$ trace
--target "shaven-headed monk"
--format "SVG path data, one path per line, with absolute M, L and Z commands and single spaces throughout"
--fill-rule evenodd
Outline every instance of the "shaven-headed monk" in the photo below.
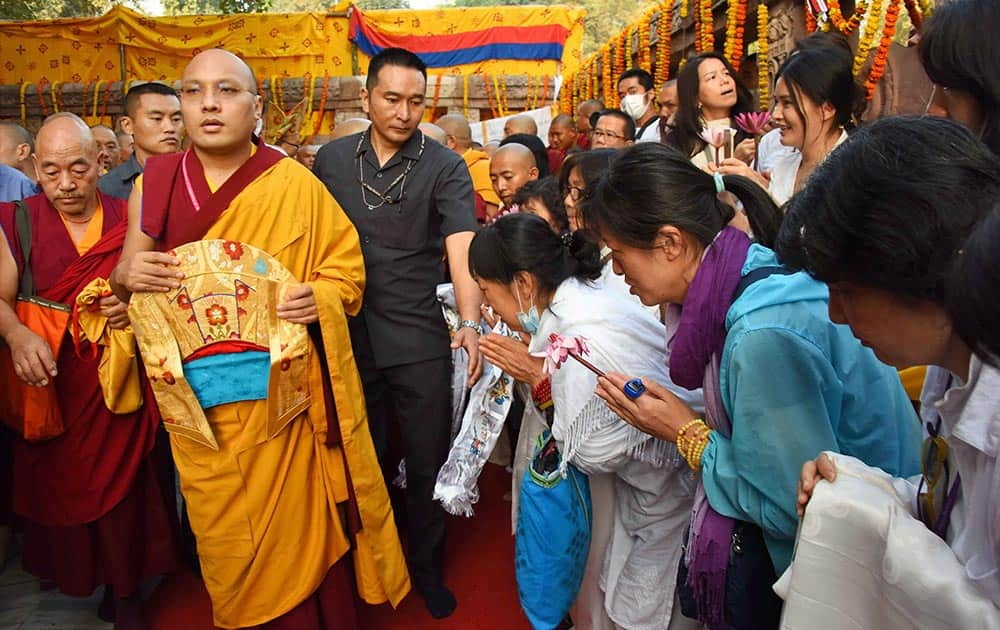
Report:
M 84 340 L 78 351 L 67 334 L 56 360 L 46 342 L 20 322 L 11 306 L 29 268 L 39 297 L 69 305 L 94 278 L 108 278 L 119 257 L 125 234 L 126 202 L 98 193 L 99 149 L 85 123 L 73 113 L 51 115 L 38 132 L 34 159 L 43 193 L 25 199 L 21 210 L 13 203 L 0 204 L 0 224 L 7 239 L 0 239 L 0 333 L 9 346 L 17 375 L 28 385 L 43 385 L 54 379 L 66 433 L 47 441 L 29 443 L 17 438 L 14 451 L 14 508 L 24 521 L 23 565 L 30 573 L 54 582 L 66 595 L 89 597 L 98 585 L 107 585 L 99 614 L 106 619 L 116 618 L 116 628 L 143 628 L 138 587 L 143 579 L 173 570 L 177 556 L 174 509 L 160 487 L 151 456 L 159 420 L 155 405 L 147 404 L 134 414 L 116 415 L 106 408 L 98 378 L 99 360 L 88 357 L 105 351 Z M 123 329 L 128 323 L 124 305 L 112 295 L 99 302 L 110 326 Z M 30 243 L 20 240 L 16 213 L 25 212 L 31 227 Z
M 477 199 L 477 220 L 482 223 L 486 218 L 495 216 L 499 209 L 500 201 L 492 187 L 489 170 L 490 158 L 484 151 L 473 148 L 470 124 L 464 116 L 457 114 L 449 114 L 438 119 L 437 124 L 447 133 L 447 146 L 461 156 L 468 167 Z
M 558 175 L 562 164 L 569 150 L 575 148 L 578 134 L 576 128 L 574 119 L 566 114 L 561 114 L 552 119 L 548 132 L 549 147 L 547 151 L 548 155 L 550 173 Z
M 512 135 L 521 133 L 531 135 L 537 135 L 538 131 L 537 122 L 530 116 L 525 114 L 521 114 L 512 117 L 505 122 L 504 129 L 504 138 L 508 137 Z
M 322 184 L 301 164 L 254 140 L 252 134 L 263 104 L 251 69 L 227 50 L 213 49 L 197 54 L 183 71 L 180 92 L 182 117 L 193 146 L 184 153 L 151 157 L 129 200 L 129 232 L 113 286 L 123 299 L 138 291 L 183 295 L 189 307 L 200 299 L 181 290 L 183 277 L 172 249 L 198 240 L 225 239 L 230 257 L 252 245 L 276 259 L 298 281 L 275 308 L 277 318 L 310 327 L 305 379 L 291 384 L 282 375 L 288 366 L 274 362 L 266 352 L 238 350 L 247 343 L 227 333 L 199 349 L 219 371 L 215 379 L 244 379 L 240 387 L 222 389 L 248 391 L 241 397 L 201 409 L 219 447 L 215 451 L 166 422 L 216 626 L 304 629 L 357 627 L 351 572 L 351 544 L 360 594 L 368 603 L 400 602 L 410 585 L 388 497 L 367 426 L 365 403 L 350 344 L 346 315 L 358 314 L 366 275 L 357 232 Z M 270 384 L 278 388 L 274 408 L 282 404 L 283 393 L 307 387 L 311 403 L 296 415 L 271 417 L 268 396 Z M 229 312 L 217 309 L 207 317 L 216 324 L 243 316 L 231 303 Z M 263 394 L 250 378 L 263 373 Z M 137 331 L 147 322 L 135 317 Z
M 357 117 L 348 119 L 336 124 L 331 134 L 331 141 L 333 140 L 363 132 L 369 128 L 371 124 L 371 120 L 364 118 Z
M 502 211 L 510 208 L 515 195 L 526 182 L 538 179 L 539 173 L 534 155 L 530 149 L 520 144 L 512 143 L 500 147 L 493 156 L 490 165 L 490 175 L 493 188 L 503 204 Z

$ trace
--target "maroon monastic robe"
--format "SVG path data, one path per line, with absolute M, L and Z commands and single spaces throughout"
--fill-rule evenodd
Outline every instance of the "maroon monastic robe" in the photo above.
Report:
M 92 358 L 88 342 L 82 342 L 78 356 L 68 333 L 60 349 L 55 383 L 66 432 L 53 440 L 33 443 L 16 440 L 14 458 L 14 511 L 25 520 L 24 566 L 29 572 L 55 581 L 66 594 L 86 597 L 100 584 L 112 585 L 118 598 L 132 595 L 144 578 L 173 570 L 178 553 L 172 496 L 159 483 L 152 457 L 159 417 L 155 404 L 145 404 L 138 413 L 115 415 L 105 406 L 98 379 L 99 358 Z M 100 194 L 103 211 L 103 238 L 81 258 L 57 211 L 42 193 L 25 199 L 32 228 L 31 268 L 39 296 L 72 305 L 78 293 L 95 277 L 108 278 L 119 258 L 125 234 L 126 202 Z M 0 222 L 19 270 L 23 273 L 25 262 L 16 227 L 14 203 L 0 203 Z M 149 390 L 145 400 L 153 400 Z

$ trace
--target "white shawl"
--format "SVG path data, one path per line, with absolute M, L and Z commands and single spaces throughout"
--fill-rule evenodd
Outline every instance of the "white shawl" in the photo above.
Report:
M 645 434 L 619 418 L 594 393 L 597 377 L 573 359 L 568 359 L 551 379 L 554 408 L 553 435 L 561 445 L 564 459 L 589 475 L 610 472 L 616 474 L 616 497 L 613 530 L 601 577 L 607 613 L 616 624 L 630 630 L 661 630 L 669 625 L 672 613 L 677 568 L 683 536 L 693 501 L 694 481 L 674 445 Z M 665 327 L 643 306 L 607 283 L 585 284 L 570 278 L 558 288 L 550 305 L 541 317 L 539 330 L 532 340 L 531 352 L 544 351 L 551 333 L 585 337 L 590 350 L 587 360 L 602 370 L 653 380 L 668 388 L 696 410 L 704 410 L 700 390 L 693 392 L 677 387 L 670 381 L 665 361 Z

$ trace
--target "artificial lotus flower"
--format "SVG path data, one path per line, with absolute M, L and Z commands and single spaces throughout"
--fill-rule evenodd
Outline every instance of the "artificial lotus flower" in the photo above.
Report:
M 710 146 L 714 147 L 715 153 L 715 164 L 720 163 L 719 154 L 720 149 L 726 145 L 730 138 L 736 134 L 734 129 L 723 127 L 711 127 L 704 128 L 700 134 L 700 138 Z
M 738 127 L 748 134 L 755 137 L 763 135 L 771 118 L 770 113 L 766 111 L 758 112 L 747 112 L 739 114 L 735 117 L 735 121 Z
M 589 348 L 585 338 L 581 336 L 570 336 L 564 337 L 555 333 L 549 335 L 550 346 L 544 351 L 532 353 L 533 356 L 545 359 L 543 366 L 543 373 L 547 376 L 553 375 L 568 358 L 571 357 L 601 376 L 602 373 L 580 357 L 589 353 Z

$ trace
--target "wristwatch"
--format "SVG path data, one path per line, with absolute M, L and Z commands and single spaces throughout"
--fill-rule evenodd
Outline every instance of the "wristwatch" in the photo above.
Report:
M 466 327 L 471 328 L 476 331 L 477 334 L 482 335 L 484 331 L 482 325 L 478 322 L 471 320 L 462 320 L 458 327 L 459 330 Z

